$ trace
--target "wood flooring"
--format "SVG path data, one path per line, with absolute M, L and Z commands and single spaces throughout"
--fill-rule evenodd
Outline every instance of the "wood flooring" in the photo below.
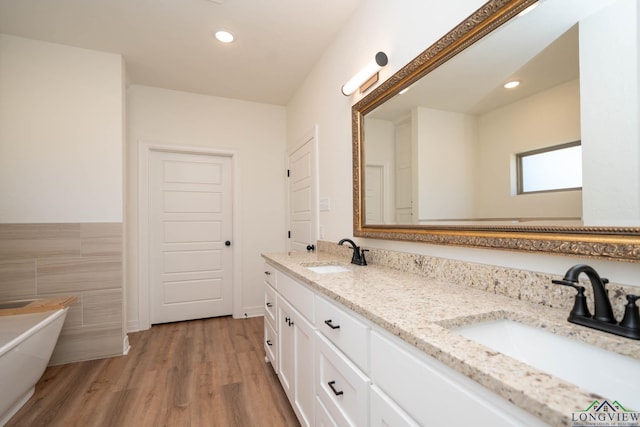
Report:
M 216 318 L 156 325 L 146 331 L 129 334 L 131 352 L 126 356 L 48 367 L 38 384 L 34 396 L 8 423 L 7 427 L 65 426 L 100 427 L 152 427 L 161 426 L 220 427 L 300 426 L 271 366 L 263 360 L 263 317 L 235 320 L 230 317 Z

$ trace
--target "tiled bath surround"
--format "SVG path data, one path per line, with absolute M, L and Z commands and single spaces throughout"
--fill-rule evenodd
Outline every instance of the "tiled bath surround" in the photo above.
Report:
M 70 295 L 76 295 L 80 300 L 71 306 L 57 345 L 52 356 L 51 365 L 118 355 L 122 354 L 124 334 L 123 317 L 123 230 L 122 223 L 65 223 L 61 224 L 0 224 L 0 300 L 11 300 Z
M 520 300 L 553 308 L 566 309 L 567 315 L 573 306 L 576 291 L 569 287 L 552 284 L 550 280 L 562 278 L 561 276 L 497 266 L 469 262 L 373 248 L 362 246 L 370 251 L 366 253 L 367 262 L 441 281 L 459 284 Z M 639 293 L 637 288 L 610 283 L 607 287 L 616 318 L 620 320 L 623 316 L 626 303 L 625 295 Z M 318 250 L 342 256 L 347 261 L 351 259 L 352 251 L 350 247 L 337 245 L 336 242 L 318 241 Z M 580 277 L 587 289 L 586 294 L 592 308 L 592 289 L 586 277 Z M 583 262 L 588 265 L 588 259 Z

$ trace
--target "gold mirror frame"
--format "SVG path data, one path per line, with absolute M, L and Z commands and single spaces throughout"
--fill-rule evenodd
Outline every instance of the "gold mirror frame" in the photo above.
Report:
M 364 116 L 398 93 L 473 44 L 538 0 L 490 0 L 460 24 L 414 59 L 352 107 L 353 173 L 353 206 L 354 236 L 378 239 L 411 241 L 447 245 L 533 252 L 537 253 L 599 258 L 619 261 L 640 262 L 640 228 L 632 227 L 486 226 L 459 226 L 367 225 L 364 220 L 364 198 L 361 191 L 364 187 L 363 164 Z

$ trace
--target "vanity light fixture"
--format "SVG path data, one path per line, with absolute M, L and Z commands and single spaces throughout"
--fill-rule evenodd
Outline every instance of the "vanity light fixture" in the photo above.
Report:
M 383 52 L 378 52 L 374 59 L 342 86 L 341 90 L 344 95 L 348 96 L 355 92 L 359 87 L 362 92 L 367 89 L 378 80 L 378 73 L 388 62 L 388 56 Z
M 516 81 L 518 80 L 514 81 L 511 81 L 504 84 L 504 88 L 508 89 L 512 89 L 520 85 L 520 81 Z
M 233 42 L 235 38 L 233 34 L 226 30 L 217 30 L 214 34 L 217 40 L 223 43 L 229 43 Z

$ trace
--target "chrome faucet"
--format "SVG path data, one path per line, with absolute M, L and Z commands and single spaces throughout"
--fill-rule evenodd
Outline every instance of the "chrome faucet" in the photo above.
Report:
M 352 256 L 351 263 L 357 265 L 366 266 L 367 264 L 365 257 L 365 252 L 369 250 L 364 249 L 360 249 L 360 247 L 355 244 L 356 243 L 349 239 L 341 239 L 338 243 L 338 245 L 343 245 L 345 242 L 350 244 L 353 250 L 353 254 Z
M 601 277 L 592 267 L 582 264 L 578 264 L 569 269 L 562 280 L 552 280 L 552 283 L 572 287 L 577 290 L 574 305 L 567 320 L 572 323 L 578 324 L 633 339 L 640 339 L 640 314 L 636 302 L 639 296 L 627 295 L 627 303 L 622 321 L 618 324 L 613 312 L 606 288 L 609 280 Z M 595 313 L 592 317 L 587 305 L 584 287 L 579 285 L 579 277 L 581 273 L 585 273 L 589 279 L 593 289 Z

